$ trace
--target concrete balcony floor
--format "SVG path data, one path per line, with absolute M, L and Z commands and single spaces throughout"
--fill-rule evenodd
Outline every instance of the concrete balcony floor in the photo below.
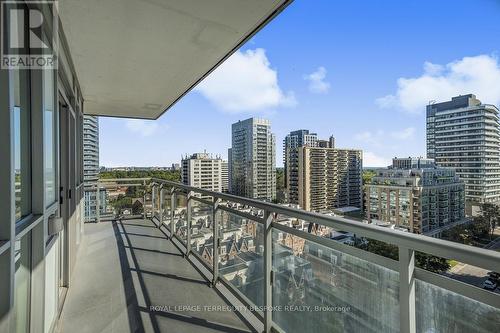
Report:
M 150 220 L 125 220 L 85 225 L 85 234 L 79 252 L 71 283 L 56 331 L 61 332 L 121 332 L 252 332 L 251 328 L 242 318 L 241 314 L 228 311 L 220 312 L 179 309 L 180 306 L 225 306 L 229 305 L 206 281 L 166 236 Z M 163 306 L 162 310 L 153 309 L 149 306 Z

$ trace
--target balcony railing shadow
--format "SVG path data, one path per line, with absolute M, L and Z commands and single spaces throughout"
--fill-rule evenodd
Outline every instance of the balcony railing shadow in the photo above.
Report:
M 142 199 L 144 220 L 114 221 L 116 242 L 119 246 L 124 280 L 131 278 L 134 296 L 129 301 L 134 312 L 129 311 L 130 325 L 139 323 L 148 331 L 164 330 L 186 331 L 182 324 L 207 330 L 237 331 L 249 329 L 242 324 L 242 317 L 255 327 L 290 332 L 315 331 L 361 331 L 365 332 L 432 331 L 489 331 L 500 322 L 500 295 L 416 266 L 415 258 L 420 253 L 451 259 L 490 270 L 496 270 L 500 262 L 500 255 L 494 252 L 415 234 L 401 232 L 339 217 L 326 215 L 226 194 L 213 192 L 159 179 L 139 180 L 146 190 L 126 191 L 133 194 L 134 207 L 126 208 L 134 212 Z M 360 239 L 370 239 L 393 245 L 397 255 L 394 260 L 336 240 L 331 231 L 350 233 Z M 214 313 L 189 309 L 173 309 L 169 306 L 211 304 L 228 304 L 221 299 L 230 299 L 230 304 L 247 306 L 241 313 Z M 133 179 L 107 180 L 106 189 L 116 185 L 120 182 L 134 183 Z M 214 288 L 207 288 L 208 280 Z
M 115 332 L 231 332 L 237 333 L 254 331 L 239 315 L 230 311 L 202 311 L 207 306 L 217 305 L 223 308 L 229 308 L 229 304 L 212 288 L 207 280 L 185 259 L 180 251 L 152 221 L 147 219 L 135 220 L 117 219 L 115 220 L 85 225 L 86 231 L 90 231 L 84 241 L 93 247 L 98 247 L 103 251 L 116 251 L 116 255 L 104 260 L 99 267 L 94 267 L 92 276 L 87 273 L 95 260 L 91 258 L 80 258 L 75 269 L 75 289 L 69 294 L 61 317 L 60 332 L 99 332 L 109 330 Z M 82 308 L 81 303 L 83 297 L 89 297 L 96 306 Z M 103 307 L 97 307 L 101 296 L 108 293 L 112 295 Z M 84 250 L 80 256 L 100 256 L 100 252 Z M 111 281 L 115 281 L 113 286 L 104 281 Z M 109 270 L 102 270 L 103 267 L 114 267 Z M 86 283 L 81 283 L 80 279 L 86 279 Z M 86 267 L 79 267 L 80 263 Z
M 167 235 L 157 228 L 153 222 L 145 220 L 141 223 L 116 220 L 113 225 L 120 256 L 123 278 L 127 279 L 135 273 L 138 284 L 128 284 L 130 290 L 126 290 L 125 294 L 136 294 L 131 300 L 131 304 L 134 309 L 133 314 L 129 312 L 129 322 L 133 323 L 143 314 L 147 314 L 150 324 L 155 332 L 166 331 L 172 328 L 167 322 L 176 321 L 197 326 L 196 328 L 183 327 L 184 331 L 198 330 L 205 331 L 210 329 L 222 332 L 250 332 L 249 328 L 244 326 L 240 328 L 229 325 L 224 325 L 225 318 L 218 318 L 218 313 L 202 311 L 204 305 L 212 305 L 212 302 L 230 306 L 209 287 L 209 282 L 204 278 L 184 259 L 182 254 L 168 239 Z M 191 293 L 201 299 L 211 299 L 203 293 L 212 294 L 211 300 L 206 304 L 197 304 L 202 307 L 194 307 L 193 300 L 184 296 Z M 167 290 L 168 298 L 162 298 L 160 290 Z M 137 297 L 142 298 L 146 306 L 140 306 Z M 232 325 L 239 324 L 237 318 L 231 318 L 235 319 Z M 182 307 L 191 309 L 191 311 L 184 312 Z

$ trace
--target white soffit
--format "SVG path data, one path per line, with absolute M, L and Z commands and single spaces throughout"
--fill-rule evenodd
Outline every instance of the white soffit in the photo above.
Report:
M 286 6 L 290 0 L 63 0 L 59 0 L 59 11 L 61 21 L 85 102 L 84 113 L 105 116 L 156 119 Z

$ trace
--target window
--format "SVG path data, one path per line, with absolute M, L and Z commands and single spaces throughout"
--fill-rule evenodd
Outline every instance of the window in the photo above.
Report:
M 54 97 L 54 71 L 50 70 L 43 70 L 42 77 L 43 75 L 43 92 L 44 98 L 43 102 L 44 112 L 44 165 L 45 187 L 45 199 L 46 205 L 52 204 L 56 198 L 56 151 L 55 147 L 56 141 L 56 119 Z
M 31 157 L 31 122 L 30 101 L 29 97 L 30 77 L 29 70 L 18 70 L 13 71 L 14 102 L 13 113 L 13 119 L 14 127 L 13 131 L 14 137 L 14 162 L 15 184 L 15 213 L 16 221 L 18 221 L 23 217 L 31 213 Z

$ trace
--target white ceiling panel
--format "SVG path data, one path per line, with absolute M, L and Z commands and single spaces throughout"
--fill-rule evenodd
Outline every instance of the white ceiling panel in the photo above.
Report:
M 241 45 L 288 4 L 287 0 L 80 0 L 59 0 L 59 13 L 85 102 L 85 113 L 106 116 L 156 119 Z

